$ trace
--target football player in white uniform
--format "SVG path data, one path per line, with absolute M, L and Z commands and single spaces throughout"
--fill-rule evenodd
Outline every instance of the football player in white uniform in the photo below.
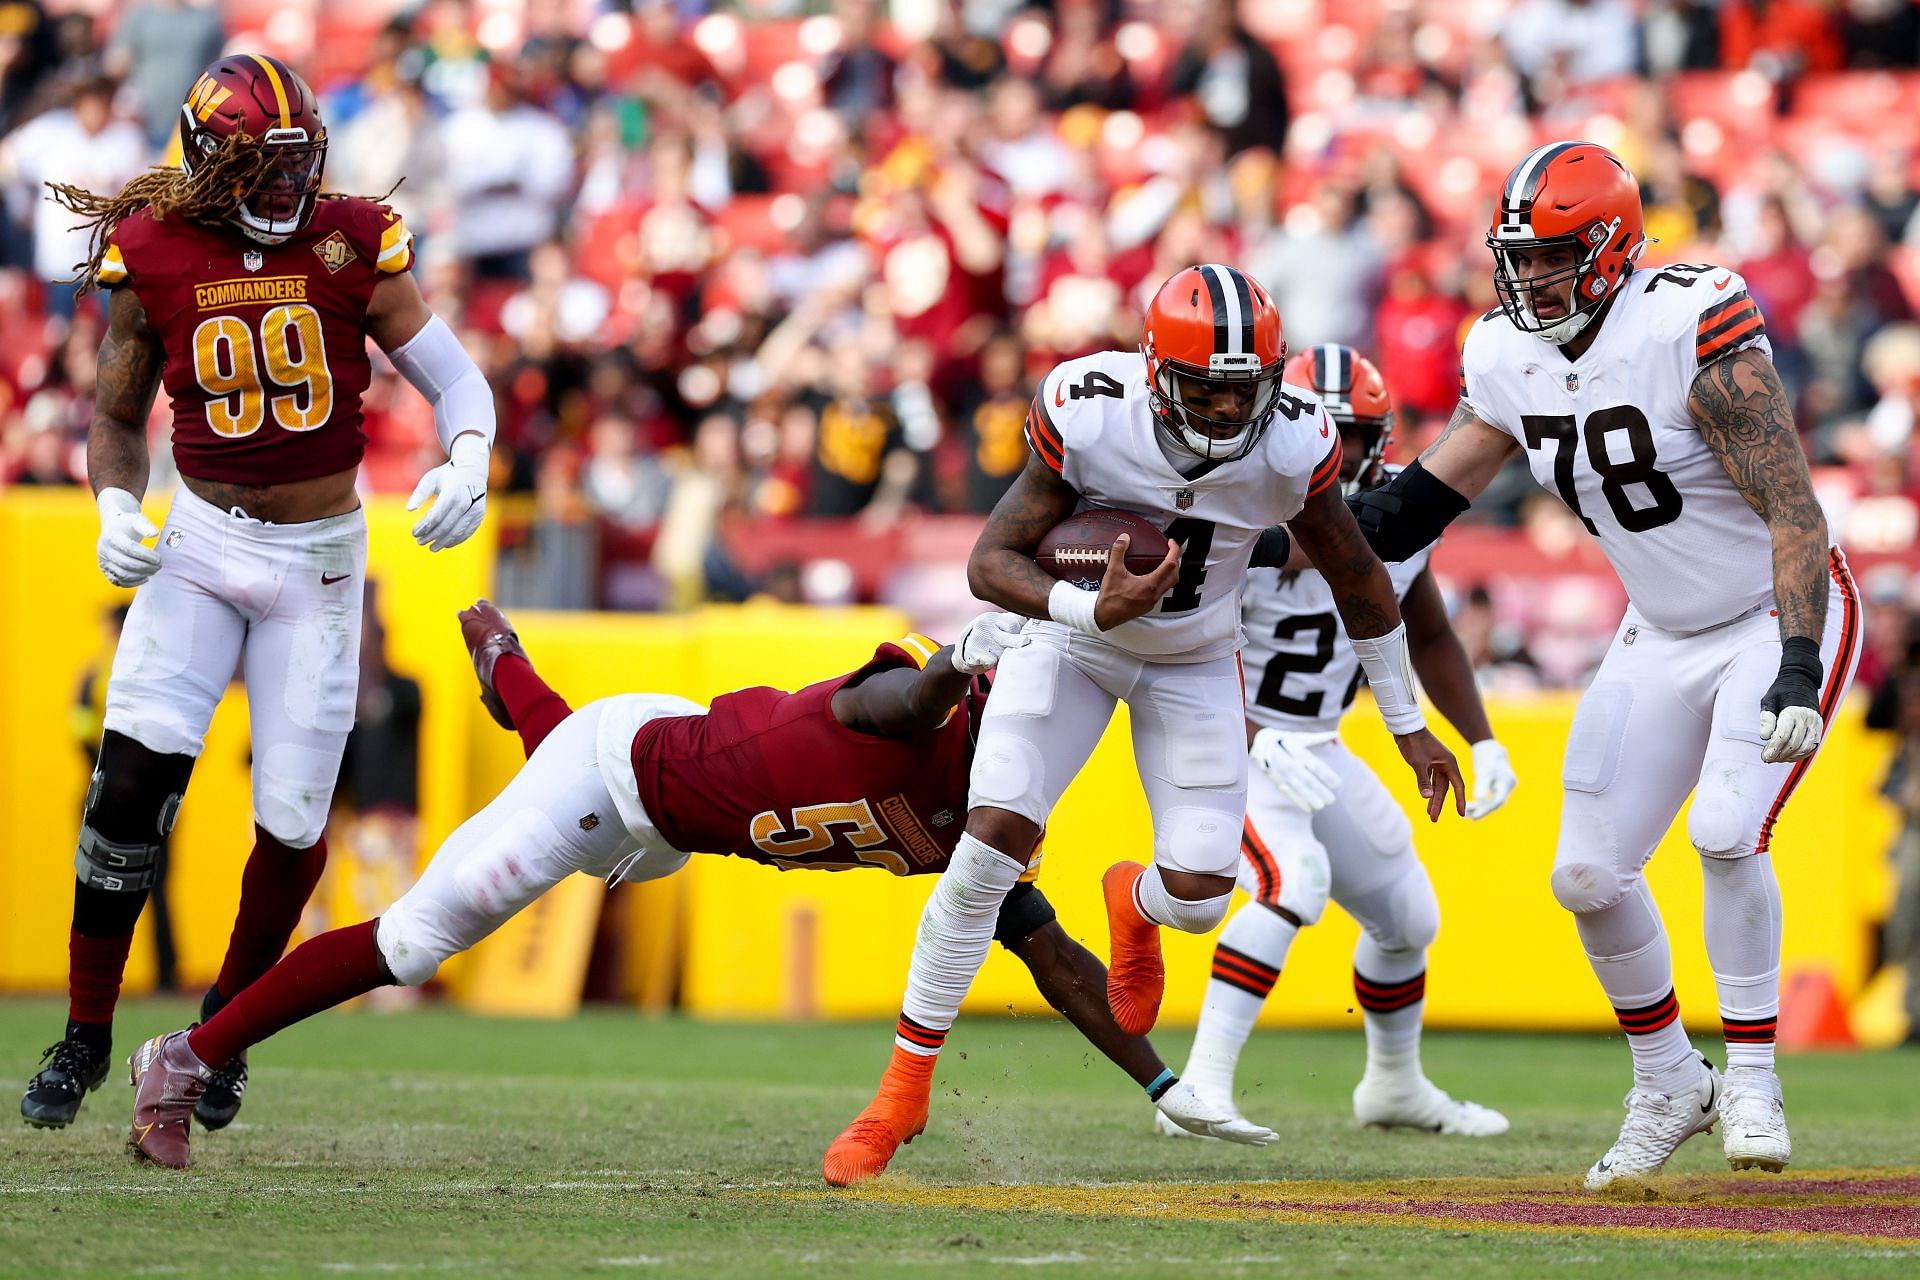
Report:
M 1645 243 L 1639 187 L 1616 155 L 1594 144 L 1562 141 L 1531 152 L 1508 176 L 1489 235 L 1501 308 L 1476 322 L 1463 347 L 1462 400 L 1441 438 L 1387 486 L 1356 498 L 1360 523 L 1385 559 L 1402 558 L 1430 540 L 1518 454 L 1599 539 L 1631 603 L 1572 725 L 1563 772 L 1565 797 L 1551 890 L 1574 916 L 1584 948 L 1633 1050 L 1634 1080 L 1620 1137 L 1587 1173 L 1588 1188 L 1659 1169 L 1685 1139 L 1721 1123 L 1725 1153 L 1733 1168 L 1783 1169 L 1792 1152 L 1774 1065 L 1782 911 L 1769 851 L 1776 825 L 1850 684 L 1862 638 L 1857 590 L 1814 496 L 1788 398 L 1773 367 L 1763 318 L 1737 273 L 1705 264 L 1635 269 Z M 1674 995 L 1667 935 L 1641 870 L 1690 793 L 1688 832 L 1704 871 L 1704 939 L 1717 986 L 1729 1067 L 1724 1078 L 1687 1044 Z
M 1140 351 L 1100 353 L 1060 364 L 1042 381 L 1026 426 L 1032 456 L 989 520 L 970 558 L 969 581 L 980 598 L 1031 618 L 1029 643 L 1002 661 L 972 767 L 966 832 L 923 914 L 892 1057 L 875 1099 L 828 1149 L 822 1171 L 837 1186 L 878 1174 L 899 1145 L 925 1128 L 934 1060 L 991 942 L 998 906 L 1028 864 L 1045 820 L 1102 735 L 1118 700 L 1129 704 L 1136 761 L 1154 821 L 1154 866 L 1118 862 L 1104 877 L 1111 940 L 1108 1000 L 1122 1029 L 1143 1035 L 1156 1020 L 1163 983 L 1158 927 L 1207 932 L 1223 919 L 1233 888 L 1247 793 L 1238 593 L 1260 538 L 1273 523 L 1284 520 L 1328 581 L 1381 708 L 1436 820 L 1450 792 L 1465 806 L 1457 763 L 1423 726 L 1392 582 L 1340 499 L 1340 437 L 1307 392 L 1282 385 L 1285 351 L 1277 308 L 1259 285 L 1233 267 L 1209 264 L 1176 272 L 1150 303 Z M 1098 591 L 1051 579 L 1033 559 L 1044 534 L 1076 511 L 1094 507 L 1130 510 L 1165 528 L 1170 545 L 1164 561 L 1146 576 L 1125 569 L 1126 537 L 1115 540 Z M 1184 1087 L 1169 1071 L 1157 1088 Z
M 1363 1012 L 1368 1051 L 1365 1074 L 1353 1094 L 1355 1115 L 1364 1124 L 1476 1136 L 1505 1133 L 1506 1117 L 1475 1103 L 1455 1100 L 1423 1075 L 1419 1053 L 1428 949 L 1439 929 L 1439 908 L 1430 880 L 1413 847 L 1411 825 L 1380 779 L 1339 740 L 1338 728 L 1364 677 L 1321 574 L 1257 567 L 1247 574 L 1242 606 L 1249 637 L 1244 653 L 1252 763 L 1238 884 L 1252 899 L 1230 919 L 1219 939 L 1190 1058 L 1181 1076 L 1213 1110 L 1237 1115 L 1233 1085 L 1237 1060 L 1299 930 L 1318 921 L 1330 896 L 1364 926 L 1352 962 L 1354 991 Z M 1475 793 L 1466 813 L 1477 820 L 1502 806 L 1517 782 L 1505 750 L 1492 734 L 1471 665 L 1451 625 L 1425 549 L 1387 567 L 1408 629 L 1411 660 L 1432 701 L 1471 745 Z M 1352 348 L 1326 343 L 1293 357 L 1284 379 L 1314 392 L 1342 435 L 1342 485 L 1349 494 L 1377 486 L 1391 474 L 1382 461 L 1393 427 L 1393 409 L 1384 379 L 1374 364 Z M 1155 1122 L 1168 1137 L 1189 1133 L 1176 1124 Z

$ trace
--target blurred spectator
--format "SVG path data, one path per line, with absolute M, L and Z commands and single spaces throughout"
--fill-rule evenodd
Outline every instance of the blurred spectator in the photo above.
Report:
M 1386 266 L 1384 255 L 1364 222 L 1355 216 L 1351 194 L 1342 186 L 1331 182 L 1320 185 L 1311 202 L 1290 209 L 1281 226 L 1260 242 L 1246 247 L 1241 264 L 1274 295 L 1290 345 L 1297 349 L 1332 341 L 1369 350 L 1372 346 L 1375 306 L 1382 290 Z
M 672 482 L 665 471 L 646 449 L 630 419 L 611 415 L 595 420 L 589 436 L 589 456 L 584 477 L 584 493 L 593 510 L 603 518 L 631 529 L 651 528 L 663 514 Z
M 417 252 L 424 252 L 444 206 L 447 166 L 444 142 L 433 107 L 419 79 L 424 64 L 413 56 L 397 62 L 392 76 L 362 80 L 356 112 L 329 132 L 336 140 L 329 146 L 328 178 L 337 189 L 374 198 L 385 197 L 408 225 L 415 238 Z
M 827 104 L 853 125 L 890 106 L 893 100 L 894 61 L 875 46 L 877 0 L 835 0 L 834 13 L 840 28 L 840 45 L 822 68 L 820 78 Z
M 979 377 L 959 406 L 960 442 L 966 453 L 964 504 L 956 507 L 977 514 L 989 513 L 1027 463 L 1024 425 L 1032 404 L 1033 388 L 1026 377 L 1025 352 L 1017 336 L 1003 332 L 991 337 L 983 349 Z
M 1810 251 L 1793 236 L 1784 204 L 1776 199 L 1763 204 L 1757 227 L 1757 241 L 1753 255 L 1738 261 L 1736 266 L 1765 319 L 1776 365 L 1790 391 L 1798 393 L 1806 380 L 1807 362 L 1800 341 L 1800 315 L 1812 300 L 1817 288 Z
M 1532 87 L 1535 99 L 1543 102 L 1550 96 L 1544 87 L 1554 84 L 1582 84 L 1623 76 L 1635 66 L 1638 44 L 1634 11 L 1622 0 L 1521 0 L 1508 14 L 1501 28 L 1501 41 L 1514 66 Z
M 1182 49 L 1172 71 L 1170 90 L 1177 95 L 1192 95 L 1204 118 L 1224 138 L 1229 155 L 1261 146 L 1279 152 L 1284 148 L 1290 117 L 1285 82 L 1275 56 L 1240 23 L 1234 0 L 1171 0 L 1191 15 L 1192 37 Z M 1174 30 L 1183 24 L 1175 18 Z
M 1109 110 L 1132 108 L 1137 94 L 1125 62 L 1118 50 L 1111 25 L 1106 22 L 1105 0 L 1057 0 L 1054 39 L 1040 74 L 1039 87 L 1050 110 L 1063 111 L 1076 106 L 1089 105 Z
M 825 392 L 816 399 L 818 429 L 810 515 L 846 517 L 859 514 L 878 501 L 885 510 L 896 509 L 915 479 L 918 461 L 907 451 L 898 419 L 891 405 L 877 393 L 878 371 L 858 343 L 844 343 L 829 353 Z
M 53 25 L 39 0 L 0 0 L 0 137 L 17 127 L 34 110 L 36 96 L 43 82 L 59 66 Z
M 124 78 L 143 118 L 149 145 L 162 149 L 179 126 L 180 107 L 198 74 L 221 55 L 224 36 L 220 15 L 211 0 L 145 0 L 130 7 L 120 16 L 107 50 L 109 72 Z
M 1752 69 L 1774 81 L 1788 81 L 1807 71 L 1832 71 L 1843 64 L 1844 50 L 1832 7 L 1814 0 L 1726 0 L 1721 9 L 1721 49 L 1723 65 L 1737 69 Z
M 43 113 L 0 141 L 0 181 L 32 209 L 33 271 L 45 287 L 48 313 L 64 318 L 73 314 L 77 284 L 69 283 L 88 256 L 89 232 L 75 228 L 76 217 L 49 199 L 48 183 L 70 184 L 94 192 L 115 192 L 147 166 L 149 148 L 138 126 L 113 117 L 112 107 L 115 84 L 110 80 L 95 77 L 80 84 L 70 105 Z
M 1680 71 L 1706 70 L 1720 67 L 1718 0 L 1647 0 L 1642 23 L 1642 53 L 1646 70 L 1656 77 Z
M 1841 21 L 1847 66 L 1858 68 L 1912 68 L 1920 61 L 1920 7 L 1908 0 L 1845 0 Z
M 559 214 L 573 183 L 572 139 L 557 117 L 526 100 L 518 71 L 496 63 L 483 104 L 453 113 L 442 125 L 442 142 L 454 217 L 452 234 L 475 279 L 525 279 L 532 248 L 555 234 Z

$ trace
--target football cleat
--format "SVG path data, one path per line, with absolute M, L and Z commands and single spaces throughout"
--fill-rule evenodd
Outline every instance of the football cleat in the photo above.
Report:
M 128 1061 L 136 1094 L 133 1119 L 128 1138 L 129 1151 L 137 1158 L 170 1168 L 184 1169 L 190 1166 L 190 1120 L 211 1074 L 187 1046 L 187 1032 L 179 1031 L 147 1040 Z
M 86 1094 L 104 1084 L 110 1065 L 111 1043 L 94 1045 L 71 1035 L 43 1051 L 40 1071 L 30 1080 L 21 1102 L 21 1113 L 26 1123 L 43 1128 L 63 1128 L 73 1121 Z
M 1637 1086 L 1625 1098 L 1627 1116 L 1616 1142 L 1588 1171 L 1584 1184 L 1588 1191 L 1600 1191 L 1619 1179 L 1655 1174 L 1688 1138 L 1711 1130 L 1719 1118 L 1722 1084 L 1719 1072 L 1703 1057 L 1698 1060 L 1694 1083 L 1670 1095 Z
M 1724 1075 L 1720 1112 L 1724 1151 L 1731 1167 L 1736 1170 L 1757 1169 L 1777 1173 L 1783 1171 L 1791 1157 L 1792 1146 L 1784 1114 L 1780 1079 L 1771 1069 L 1758 1067 L 1731 1067 Z
M 1134 898 L 1135 886 L 1146 868 L 1135 862 L 1118 862 L 1108 869 L 1102 881 L 1110 929 L 1110 953 L 1107 987 L 1110 1007 L 1118 1026 L 1129 1035 L 1145 1035 L 1155 1025 L 1164 990 L 1164 971 L 1159 926 L 1142 915 Z
M 897 1047 L 873 1100 L 830 1145 L 823 1158 L 822 1174 L 827 1184 L 841 1188 L 880 1175 L 901 1145 L 907 1144 L 924 1131 L 928 1118 L 934 1057 L 911 1054 Z
M 1476 1137 L 1495 1136 L 1506 1133 L 1511 1126 L 1505 1115 L 1474 1102 L 1456 1100 L 1421 1074 L 1398 1078 L 1370 1071 L 1353 1090 L 1354 1117 L 1363 1125 L 1385 1129 L 1406 1128 L 1447 1135 Z
M 510 731 L 516 727 L 492 684 L 494 666 L 501 654 L 512 654 L 526 660 L 527 655 L 509 621 L 499 608 L 486 599 L 482 599 L 459 613 L 463 641 L 470 653 L 480 687 L 480 701 L 498 725 Z
M 225 1128 L 237 1117 L 248 1082 L 247 1058 L 244 1049 L 230 1064 L 210 1072 L 205 1090 L 195 1107 L 194 1116 L 205 1130 L 214 1131 Z
M 1232 1104 L 1206 1100 L 1186 1081 L 1176 1081 L 1156 1102 L 1155 1130 L 1163 1136 L 1214 1139 L 1254 1146 L 1265 1146 L 1277 1140 L 1279 1134 L 1242 1117 Z

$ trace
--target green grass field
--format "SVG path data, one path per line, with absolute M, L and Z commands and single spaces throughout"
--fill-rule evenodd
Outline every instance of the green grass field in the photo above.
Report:
M 66 1132 L 0 1127 L 0 1275 L 579 1274 L 639 1270 L 648 1275 L 898 1274 L 910 1267 L 1055 1276 L 1528 1276 L 1603 1263 L 1635 1277 L 1719 1270 L 1763 1277 L 1920 1274 L 1920 1052 L 1788 1058 L 1783 1069 L 1797 1148 L 1795 1169 L 1905 1169 L 1889 1199 L 1864 1181 L 1820 1194 L 1821 1183 L 1727 1175 L 1717 1136 L 1692 1141 L 1673 1163 L 1678 1176 L 1606 1203 L 1572 1195 L 1575 1178 L 1612 1138 L 1627 1077 L 1623 1045 L 1594 1038 L 1432 1035 L 1425 1052 L 1430 1074 L 1447 1088 L 1507 1110 L 1515 1130 L 1501 1139 L 1471 1141 L 1357 1130 L 1347 1100 L 1362 1050 L 1355 1034 L 1259 1034 L 1247 1052 L 1242 1110 L 1283 1131 L 1282 1144 L 1262 1150 L 1156 1139 L 1140 1092 L 1051 1019 L 966 1020 L 942 1060 L 931 1128 L 871 1187 L 834 1193 L 817 1176 L 822 1148 L 865 1101 L 889 1050 L 885 1026 L 716 1026 L 598 1011 L 558 1025 L 482 1020 L 437 1008 L 391 1016 L 327 1015 L 258 1049 L 246 1110 L 232 1131 L 195 1137 L 198 1166 L 184 1175 L 134 1165 L 122 1150 L 130 1096 L 120 1069 Z M 0 1069 L 9 1107 L 63 1014 L 52 1000 L 0 1001 Z M 1721 1218 L 1794 1197 L 1873 1215 L 1820 1234 L 1780 1234 L 1772 1217 Z M 1646 1207 L 1773 1235 L 1581 1225 L 1584 1212 L 1638 1213 Z M 122 1009 L 117 1053 L 192 1016 L 186 1003 L 139 1002 Z M 1545 1203 L 1546 1222 L 1469 1221 L 1486 1201 Z M 1430 1199 L 1453 1205 L 1428 1225 L 1402 1225 Z M 1159 1037 L 1167 1058 L 1184 1057 L 1185 1032 Z

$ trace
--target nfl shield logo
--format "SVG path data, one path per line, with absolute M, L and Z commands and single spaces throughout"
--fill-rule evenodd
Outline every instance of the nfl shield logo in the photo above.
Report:
M 264 266 L 264 255 L 257 250 L 248 250 L 243 256 L 243 266 L 250 272 L 256 272 Z
M 1622 641 L 1623 645 L 1630 646 L 1634 644 L 1637 638 L 1638 630 L 1637 625 L 1630 625 L 1625 632 Z
M 1175 502 L 1176 508 L 1183 511 L 1188 509 L 1192 506 L 1196 496 L 1192 489 L 1183 489 L 1178 491 L 1175 496 Z
M 1570 394 L 1577 393 L 1579 388 L 1580 378 L 1579 373 L 1570 373 L 1565 374 L 1565 389 Z

